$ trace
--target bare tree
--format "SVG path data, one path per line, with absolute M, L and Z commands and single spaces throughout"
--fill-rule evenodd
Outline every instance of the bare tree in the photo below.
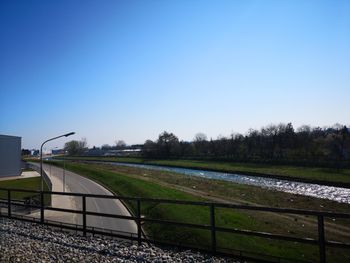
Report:
M 69 155 L 79 155 L 83 154 L 83 153 L 87 148 L 87 143 L 86 138 L 82 138 L 82 140 L 81 141 L 73 140 L 66 143 L 65 142 L 64 150 L 68 152 Z
M 113 149 L 111 148 L 113 147 L 108 144 L 103 144 L 101 147 L 102 150 L 108 150 Z
M 198 142 L 207 141 L 207 137 L 206 134 L 200 132 L 196 134 L 194 138 L 194 142 Z
M 116 145 L 116 149 L 123 149 L 127 146 L 126 145 L 125 141 L 121 140 L 117 140 L 115 143 Z
M 207 136 L 203 133 L 200 132 L 195 135 L 194 140 L 193 142 L 194 146 L 195 155 L 199 155 L 201 156 L 207 154 L 208 150 L 207 143 Z

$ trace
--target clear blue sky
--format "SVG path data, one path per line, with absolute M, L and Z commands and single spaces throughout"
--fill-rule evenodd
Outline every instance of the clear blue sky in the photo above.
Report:
M 0 4 L 0 133 L 23 136 L 22 146 L 26 148 L 38 148 L 43 140 L 65 132 L 76 131 L 75 139 L 86 138 L 89 145 L 113 144 L 115 140 L 124 139 L 128 144 L 142 143 L 147 139 L 156 139 L 159 133 L 165 130 L 175 133 L 181 140 L 191 140 L 197 132 L 203 132 L 210 138 L 260 127 L 271 123 L 292 122 L 296 128 L 303 124 L 318 126 L 331 125 L 335 123 L 350 124 L 350 1 L 310 1 L 306 0 L 280 1 L 201 1 L 197 0 L 169 1 L 71 1 L 3 1 Z M 63 146 L 64 140 L 51 143 L 48 147 Z

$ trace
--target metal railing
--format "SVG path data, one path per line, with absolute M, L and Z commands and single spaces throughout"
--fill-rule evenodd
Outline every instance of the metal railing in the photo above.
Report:
M 346 249 L 350 249 L 350 243 L 346 243 L 331 241 L 325 239 L 325 231 L 324 218 L 337 218 L 350 219 L 350 213 L 339 213 L 283 208 L 278 208 L 220 203 L 176 200 L 145 198 L 117 196 L 75 193 L 14 189 L 0 188 L 0 192 L 3 191 L 7 192 L 7 198 L 0 202 L 7 204 L 7 214 L 1 213 L 0 216 L 15 219 L 23 220 L 76 231 L 81 231 L 85 237 L 87 233 L 111 236 L 136 241 L 140 244 L 145 241 L 155 244 L 177 246 L 181 248 L 188 248 L 220 255 L 238 257 L 242 260 L 256 260 L 256 258 L 245 255 L 240 250 L 238 254 L 218 251 L 217 242 L 217 233 L 230 233 L 257 237 L 275 240 L 279 240 L 295 242 L 306 244 L 318 245 L 319 254 L 319 262 L 326 263 L 326 248 L 329 247 Z M 309 238 L 304 238 L 247 230 L 217 226 L 216 223 L 216 209 L 223 208 L 284 214 L 290 214 L 308 216 L 314 216 L 317 220 L 317 239 Z M 210 249 L 203 249 L 203 248 L 166 242 L 162 240 L 155 240 L 143 235 L 142 223 L 152 223 L 206 230 L 210 232 Z M 151 218 L 141 216 L 141 207 L 143 202 L 152 202 L 160 204 L 164 204 L 189 205 L 207 207 L 210 214 L 210 224 L 198 224 Z M 135 215 L 129 216 L 88 211 L 86 207 L 86 198 L 116 199 L 131 202 L 136 202 Z M 87 216 L 96 216 L 136 221 L 137 227 L 137 233 L 134 235 L 129 233 L 127 234 L 120 232 L 106 231 L 96 228 L 87 226 Z M 40 205 L 15 203 L 19 205 L 40 209 L 40 218 L 36 219 L 12 214 L 12 207 L 13 201 L 12 192 L 19 192 L 34 193 L 39 195 L 41 200 Z M 45 205 L 44 198 L 45 195 L 60 195 L 80 197 L 82 204 L 82 209 L 78 210 L 54 207 Z M 59 223 L 53 221 L 45 220 L 45 210 L 79 214 L 82 214 L 82 225 L 65 224 Z M 264 260 L 260 258 L 258 262 L 274 262 L 270 260 Z M 279 263 L 282 258 L 278 258 Z

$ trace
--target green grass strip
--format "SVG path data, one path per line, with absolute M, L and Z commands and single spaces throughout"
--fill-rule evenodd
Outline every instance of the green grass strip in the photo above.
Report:
M 105 169 L 100 165 L 73 163 L 66 163 L 67 169 L 97 181 L 123 196 L 185 200 L 205 200 L 190 194 L 151 182 L 132 177 L 126 174 L 118 173 Z M 274 241 L 265 239 L 232 234 L 218 233 L 217 238 L 217 243 L 219 247 L 227 248 L 230 250 L 236 249 L 271 255 L 284 258 L 301 259 L 313 261 L 317 260 L 318 254 L 316 246 L 307 245 L 288 242 Z M 142 202 L 141 213 L 148 218 L 162 219 L 181 222 L 201 224 L 209 225 L 209 208 L 205 207 L 188 205 L 178 205 L 150 203 Z M 206 248 L 210 247 L 210 231 L 155 224 L 146 224 L 145 227 L 147 234 L 158 240 L 192 245 Z M 221 226 L 245 229 L 260 228 L 262 232 L 264 228 L 263 223 L 253 219 L 248 215 L 244 213 L 232 210 L 225 209 L 216 213 L 216 224 Z M 132 211 L 135 211 L 135 203 L 129 201 L 128 205 Z M 338 255 L 336 258 L 344 259 L 344 255 Z
M 320 181 L 329 182 L 350 184 L 350 169 L 341 169 L 314 167 L 305 167 L 286 165 L 278 165 L 260 164 L 248 163 L 226 162 L 211 161 L 189 160 L 152 160 L 139 158 L 123 157 L 67 157 L 67 159 L 76 160 L 85 160 L 108 161 L 135 163 L 172 166 L 176 167 L 189 168 L 235 173 L 255 173 L 263 175 L 282 176 L 284 177 L 298 178 L 315 182 Z

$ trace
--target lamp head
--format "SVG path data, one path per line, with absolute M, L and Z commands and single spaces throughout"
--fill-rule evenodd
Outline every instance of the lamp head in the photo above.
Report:
M 71 135 L 74 135 L 75 133 L 76 132 L 71 132 L 66 134 L 63 136 L 67 137 Z

